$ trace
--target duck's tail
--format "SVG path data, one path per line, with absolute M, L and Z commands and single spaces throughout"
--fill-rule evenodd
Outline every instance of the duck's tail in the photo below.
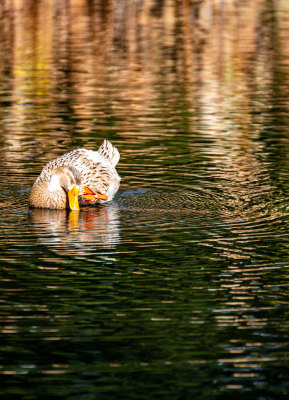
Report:
M 120 156 L 118 149 L 111 144 L 108 140 L 104 140 L 103 144 L 102 144 L 98 150 L 98 153 L 102 156 L 106 158 L 111 162 L 113 166 L 116 166 L 119 160 Z

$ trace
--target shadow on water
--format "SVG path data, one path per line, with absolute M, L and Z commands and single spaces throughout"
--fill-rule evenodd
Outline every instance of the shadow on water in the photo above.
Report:
M 227 385 L 229 394 L 239 374 L 245 386 L 255 392 L 257 382 L 260 396 L 268 385 L 274 364 L 275 374 L 282 374 L 287 356 L 278 357 L 278 352 L 284 350 L 288 340 L 286 316 L 286 308 L 282 304 L 286 297 L 288 263 L 279 257 L 287 252 L 286 240 L 282 246 L 280 226 L 287 236 L 288 219 L 284 213 L 276 214 L 276 208 L 264 215 L 263 206 L 253 212 L 248 202 L 240 209 L 222 195 L 214 196 L 208 191 L 153 192 L 149 190 L 127 190 L 118 194 L 112 202 L 100 207 L 88 207 L 76 212 L 60 210 L 27 209 L 28 188 L 18 190 L 8 185 L 2 189 L 0 242 L 1 250 L 2 278 L 5 282 L 5 290 L 2 295 L 3 330 L 5 337 L 1 347 L 13 357 L 5 365 L 7 389 L 21 384 L 21 393 L 39 393 L 44 387 L 47 393 L 43 398 L 55 397 L 55 390 L 51 386 L 51 374 L 59 386 L 60 397 L 78 398 L 79 394 L 100 393 L 104 398 L 113 399 L 121 386 L 127 394 L 120 398 L 135 399 L 134 393 L 128 394 L 132 380 L 138 393 L 146 392 L 146 381 L 160 398 L 170 398 L 171 391 L 164 390 L 168 379 L 174 381 L 176 374 L 183 376 L 174 386 L 175 398 L 180 399 L 179 394 L 203 393 L 202 387 L 209 384 L 211 376 L 219 377 L 204 398 L 211 399 L 220 392 L 220 386 Z M 128 381 L 122 382 L 123 373 Z M 278 255 L 274 252 L 277 244 Z
M 27 210 L 28 192 L 6 191 L 1 207 L 2 221 L 1 247 L 2 277 L 6 282 L 2 312 L 7 316 L 2 329 L 6 335 L 2 345 L 17 361 L 6 362 L 8 388 L 23 382 L 21 392 L 32 393 L 44 387 L 48 393 L 43 398 L 55 397 L 55 390 L 51 386 L 51 375 L 56 376 L 61 395 L 77 399 L 80 393 L 99 393 L 112 400 L 118 387 L 128 392 L 133 379 L 137 393 L 146 392 L 146 381 L 160 398 L 170 398 L 171 391 L 164 390 L 168 379 L 173 381 L 178 373 L 183 377 L 174 384 L 174 398 L 183 398 L 178 394 L 203 393 L 202 387 L 209 384 L 211 375 L 219 377 L 204 398 L 212 398 L 219 393 L 219 385 L 228 385 L 228 394 L 238 375 L 250 390 L 255 391 L 257 382 L 260 396 L 270 380 L 272 364 L 276 363 L 275 374 L 281 374 L 286 362 L 284 355 L 278 359 L 278 352 L 284 349 L 288 340 L 285 310 L 279 303 L 286 298 L 286 270 L 288 264 L 273 257 L 275 243 L 279 243 L 279 221 L 260 218 L 249 221 L 241 215 L 237 222 L 235 212 L 216 213 L 218 203 L 225 209 L 223 198 L 214 199 L 208 194 L 163 193 L 146 190 L 129 190 L 117 195 L 114 201 L 102 207 L 89 207 L 78 212 L 69 212 L 61 210 Z M 133 392 L 127 393 L 119 398 L 136 399 Z M 277 313 L 280 326 L 269 316 Z M 18 207 L 11 207 L 11 199 L 16 200 Z M 266 236 L 270 238 L 262 248 L 262 241 Z M 224 370 L 232 372 L 233 376 L 224 375 Z M 129 382 L 121 381 L 124 373 Z

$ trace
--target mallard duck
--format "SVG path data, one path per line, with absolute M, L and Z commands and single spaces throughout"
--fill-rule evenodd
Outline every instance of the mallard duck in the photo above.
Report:
M 106 139 L 97 151 L 88 150 L 83 148 L 76 149 L 57 158 L 45 165 L 41 173 L 32 186 L 29 198 L 29 203 L 30 207 L 41 208 L 79 210 L 79 204 L 84 205 L 97 203 L 103 203 L 111 200 L 119 188 L 120 178 L 115 168 L 119 160 L 119 151 L 107 140 Z

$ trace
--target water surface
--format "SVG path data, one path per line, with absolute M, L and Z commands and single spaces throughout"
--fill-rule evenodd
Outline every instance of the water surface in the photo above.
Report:
M 288 205 L 289 159 L 288 114 L 289 60 L 288 35 L 289 8 L 286 1 L 224 2 L 207 1 L 185 2 L 144 0 L 128 2 L 70 1 L 18 1 L 0 4 L 0 71 L 0 212 L 0 262 L 1 297 L 0 394 L 4 399 L 193 399 L 287 399 L 289 390 L 288 324 L 289 210 Z M 46 162 L 76 147 L 97 148 L 107 138 L 119 149 L 121 156 L 118 171 L 122 178 L 120 189 L 114 200 L 105 206 L 84 208 L 78 213 L 59 210 L 29 210 L 27 203 L 30 187 Z

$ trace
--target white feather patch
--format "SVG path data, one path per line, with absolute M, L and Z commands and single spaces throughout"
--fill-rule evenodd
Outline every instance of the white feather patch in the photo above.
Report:
M 54 174 L 50 177 L 50 178 L 48 186 L 49 191 L 51 191 L 60 190 L 61 188 L 59 181 L 59 176 L 58 176 Z
M 103 157 L 97 152 L 92 150 L 83 149 L 85 150 L 85 154 L 87 158 L 95 163 L 99 163 L 99 162 L 103 161 Z

